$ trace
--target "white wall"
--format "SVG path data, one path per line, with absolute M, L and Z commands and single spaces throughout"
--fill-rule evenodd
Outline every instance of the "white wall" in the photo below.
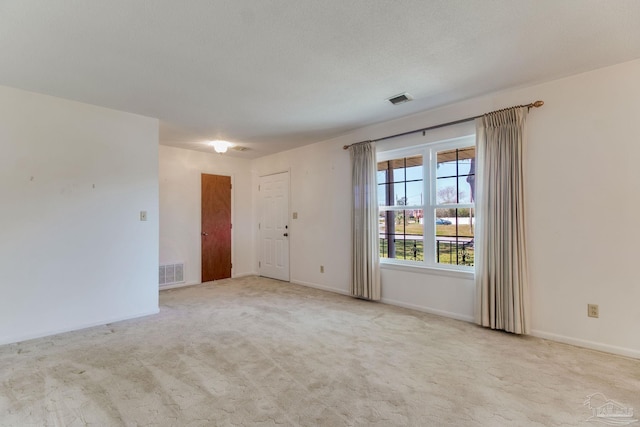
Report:
M 364 128 L 343 137 L 254 160 L 254 185 L 258 175 L 291 169 L 291 211 L 299 211 L 299 220 L 291 220 L 291 281 L 343 293 L 348 292 L 349 228 L 349 156 L 341 145 L 429 126 L 539 99 L 545 100 L 545 107 L 531 111 L 528 121 L 529 146 L 526 159 L 528 204 L 527 211 L 532 294 L 532 325 L 534 335 L 640 358 L 640 309 L 640 289 L 635 268 L 638 263 L 640 232 L 635 219 L 640 208 L 637 185 L 640 181 L 640 168 L 634 163 L 640 156 L 637 126 L 640 120 L 640 59 L 540 85 L 493 94 L 404 118 Z M 472 278 L 464 275 L 450 275 L 426 271 L 403 271 L 384 266 L 382 270 L 382 295 L 384 301 L 467 320 L 472 319 L 475 290 Z M 586 317 L 586 303 L 600 304 L 600 319 Z M 406 144 L 406 140 L 381 143 L 381 150 Z M 439 130 L 440 136 L 450 138 L 452 130 Z M 320 264 L 325 265 L 325 274 L 318 273 Z M 254 188 L 254 205 L 258 198 Z
M 640 203 L 639 197 L 640 169 L 636 163 L 640 156 L 638 129 L 640 122 L 640 60 L 557 81 L 522 92 L 523 96 L 535 94 L 546 102 L 545 106 L 531 115 L 530 140 L 528 155 L 528 210 L 534 333 L 541 336 L 640 358 L 640 287 L 637 272 L 640 236 L 640 229 L 636 226 Z M 600 304 L 600 319 L 586 318 L 587 303 Z
M 350 180 L 349 158 L 339 145 L 321 143 L 254 160 L 253 165 L 254 191 L 254 206 L 258 206 L 259 198 L 257 190 L 259 177 L 277 172 L 290 171 L 290 208 L 289 219 L 290 265 L 290 281 L 337 292 L 347 293 L 348 288 L 348 256 L 349 242 L 348 238 L 350 205 L 345 193 L 348 187 L 344 184 Z M 253 232 L 258 236 L 257 221 L 254 221 Z M 255 244 L 256 261 L 259 257 L 259 245 Z M 325 266 L 325 273 L 320 273 L 320 265 Z M 298 218 L 292 219 L 292 212 L 297 212 Z M 254 218 L 258 217 L 255 211 Z
M 158 120 L 4 87 L 0 87 L 0 245 L 0 344 L 7 343 L 158 312 L 157 272 L 158 255 Z M 148 212 L 148 222 L 138 221 L 141 210 Z
M 185 284 L 195 284 L 201 281 L 201 173 L 231 176 L 233 185 L 232 194 L 232 277 L 255 274 L 252 227 L 252 201 L 250 160 L 234 158 L 227 155 L 213 154 L 164 146 L 160 147 L 160 265 L 185 262 Z

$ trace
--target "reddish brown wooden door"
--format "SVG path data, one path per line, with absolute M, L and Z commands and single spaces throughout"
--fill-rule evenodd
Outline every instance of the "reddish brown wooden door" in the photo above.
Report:
M 201 217 L 202 263 L 202 283 L 231 277 L 231 177 L 206 174 L 201 174 L 201 204 L 202 208 Z

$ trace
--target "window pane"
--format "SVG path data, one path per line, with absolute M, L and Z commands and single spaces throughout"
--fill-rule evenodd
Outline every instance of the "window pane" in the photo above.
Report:
M 405 182 L 401 182 L 392 184 L 394 189 L 394 200 L 389 202 L 392 206 L 406 206 L 407 202 L 405 190 Z
M 397 235 L 394 240 L 393 247 L 390 249 L 394 255 L 389 258 L 404 259 L 402 260 L 421 261 L 424 259 L 424 246 L 422 236 L 419 237 L 407 238 L 407 236 Z
M 401 182 L 405 180 L 405 174 L 404 159 L 399 159 L 391 162 L 392 168 L 394 168 L 390 171 L 393 175 L 391 180 L 390 178 L 390 182 Z
M 455 178 L 438 178 L 436 181 L 436 204 L 450 204 L 457 203 L 457 190 L 456 185 L 458 180 L 454 177 Z
M 475 173 L 474 169 L 475 155 L 475 147 L 467 147 L 465 148 L 441 151 L 437 153 L 437 177 L 445 177 L 465 175 Z
M 380 256 L 384 258 L 395 258 L 399 259 L 420 261 L 424 259 L 423 218 L 423 210 L 404 210 L 402 211 L 382 211 L 379 217 Z
M 423 158 L 422 154 L 404 158 L 400 158 L 378 163 L 378 183 L 383 185 L 378 186 L 379 205 L 399 207 L 410 206 L 422 206 L 424 201 Z M 381 257 L 394 258 L 419 261 L 424 259 L 423 220 L 423 209 L 405 209 L 398 211 L 381 211 L 379 217 L 379 229 L 380 251 Z
M 386 233 L 386 220 L 385 220 L 387 212 L 385 211 L 380 211 L 378 220 L 379 226 L 379 232 L 381 235 Z
M 436 198 L 437 204 L 472 203 L 475 183 L 475 146 L 463 149 L 442 151 L 437 153 L 438 159 L 438 163 L 436 191 Z
M 419 209 L 420 210 L 410 210 L 404 211 L 405 215 L 404 221 L 405 233 L 412 236 L 422 236 L 424 227 L 423 222 L 423 210 Z
M 377 191 L 378 205 L 381 206 L 387 206 L 389 205 L 387 199 L 386 201 L 387 194 L 387 190 L 388 184 L 381 184 L 383 185 L 378 185 L 378 193 Z
M 407 201 L 406 205 L 413 206 L 422 205 L 423 201 L 423 181 L 413 181 L 411 182 L 407 182 L 406 185 L 407 188 L 406 193 Z
M 459 185 L 459 191 L 465 190 L 468 194 L 463 198 L 461 196 L 461 203 L 469 203 L 473 202 L 473 199 L 475 187 L 475 147 L 471 147 L 459 150 L 458 157 L 459 155 L 459 164 L 458 168 L 460 178 L 464 177 L 464 180 L 460 180 Z
M 466 181 L 468 184 L 471 197 L 471 202 L 475 203 L 476 194 L 475 191 L 475 174 L 473 174 L 467 176 Z
M 476 173 L 473 171 L 469 172 L 470 165 L 472 164 L 472 160 L 475 161 L 476 154 L 475 147 L 470 147 L 464 148 L 458 150 L 459 170 L 460 174 Z
M 467 181 L 468 176 L 462 176 L 458 178 L 458 203 L 472 203 L 471 192 L 471 187 Z M 473 178 L 473 175 L 469 177 Z
M 416 155 L 405 158 L 406 166 L 408 168 L 417 166 L 421 166 L 423 163 L 422 155 Z
M 380 170 L 380 164 L 378 164 L 377 178 L 377 182 L 378 184 L 385 183 L 387 182 L 386 175 L 386 170 Z
M 437 168 L 436 175 L 439 179 L 439 177 L 445 177 L 456 176 L 457 172 L 456 165 L 456 150 L 451 150 L 441 151 L 437 153 Z
M 423 169 L 422 167 L 423 163 L 423 159 L 421 155 L 416 156 L 405 158 L 406 166 L 406 180 L 421 180 L 423 177 Z
M 391 257 L 393 258 L 394 252 L 392 252 L 390 257 L 389 250 L 389 241 L 392 241 L 395 233 L 395 226 L 394 228 L 395 220 L 395 211 L 381 211 L 379 215 L 379 228 L 380 250 L 380 257 L 386 258 Z M 391 245 L 393 247 L 393 241 Z
M 406 178 L 408 181 L 417 180 L 422 180 L 423 174 L 423 170 L 422 166 L 419 166 L 415 167 L 411 167 L 406 169 Z
M 474 239 L 475 217 L 474 210 L 469 208 L 461 208 L 459 209 L 436 209 L 435 214 L 436 218 L 435 222 L 436 234 L 436 262 L 448 264 L 474 266 Z
M 420 197 L 422 188 L 422 184 L 399 182 L 401 183 L 394 183 L 378 185 L 378 206 L 403 206 L 415 204 L 420 204 Z M 409 190 L 413 193 L 413 197 L 410 202 L 405 191 L 406 184 L 409 188 Z M 393 194 L 388 194 L 388 190 L 389 186 L 392 186 Z M 416 199 L 418 203 L 415 203 Z
M 423 186 L 422 182 L 409 182 L 407 183 L 399 183 L 378 185 L 377 191 L 378 205 L 381 206 L 418 206 L 423 204 Z M 393 186 L 393 191 L 392 199 L 388 200 L 388 186 Z

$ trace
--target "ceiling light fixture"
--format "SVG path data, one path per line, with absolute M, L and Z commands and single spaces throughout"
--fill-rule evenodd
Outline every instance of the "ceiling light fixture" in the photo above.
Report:
M 213 146 L 215 151 L 218 153 L 226 153 L 228 149 L 228 148 L 233 147 L 234 144 L 231 143 L 227 141 L 219 140 L 216 140 L 209 142 L 209 145 Z

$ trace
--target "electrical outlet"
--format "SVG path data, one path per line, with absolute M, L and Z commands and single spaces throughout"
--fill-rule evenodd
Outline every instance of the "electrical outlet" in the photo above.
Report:
M 322 264 L 320 267 L 320 273 L 324 273 L 324 267 Z
M 597 318 L 599 318 L 599 306 L 596 304 L 588 304 L 588 317 Z

